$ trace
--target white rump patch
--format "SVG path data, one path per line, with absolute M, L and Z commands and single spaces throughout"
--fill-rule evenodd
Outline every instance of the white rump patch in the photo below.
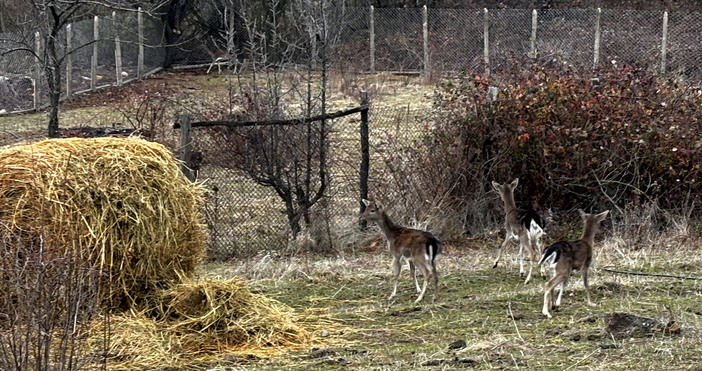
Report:
M 533 237 L 538 238 L 540 238 L 543 234 L 543 229 L 537 224 L 535 220 L 532 219 L 529 227 L 528 234 Z

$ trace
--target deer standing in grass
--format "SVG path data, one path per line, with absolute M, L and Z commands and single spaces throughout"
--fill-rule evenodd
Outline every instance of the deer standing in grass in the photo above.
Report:
M 587 303 L 590 307 L 595 305 L 591 300 L 589 291 L 588 276 L 588 271 L 592 261 L 594 238 L 599 228 L 601 222 L 607 217 L 609 210 L 603 212 L 599 214 L 588 214 L 579 209 L 584 225 L 580 239 L 573 241 L 559 241 L 552 244 L 545 249 L 539 264 L 548 264 L 553 276 L 545 285 L 544 301 L 542 313 L 549 318 L 553 318 L 549 312 L 549 307 L 557 308 L 560 304 L 563 291 L 569 277 L 574 270 L 581 270 L 587 298 Z M 560 284 L 561 286 L 554 306 L 553 299 L 553 289 Z
M 388 300 L 393 299 L 396 295 L 399 276 L 402 268 L 401 260 L 408 260 L 411 274 L 413 276 L 418 295 L 415 303 L 420 302 L 425 295 L 428 281 L 432 280 L 434 286 L 432 300 L 435 301 L 438 288 L 438 277 L 435 262 L 435 257 L 442 252 L 440 241 L 429 232 L 399 226 L 394 223 L 380 205 L 376 202 L 363 199 L 366 209 L 360 216 L 364 220 L 377 223 L 387 240 L 388 248 L 393 258 L 394 284 L 393 290 Z M 421 291 L 418 282 L 415 267 L 424 275 L 424 282 Z
M 493 188 L 499 193 L 504 204 L 506 236 L 501 246 L 497 257 L 492 268 L 496 268 L 507 245 L 511 241 L 518 241 L 519 245 L 519 255 L 520 275 L 524 276 L 524 252 L 530 253 L 530 267 L 525 281 L 525 285 L 530 281 L 534 264 L 538 256 L 540 239 L 543 234 L 543 229 L 545 224 L 543 219 L 532 207 L 522 211 L 516 207 L 514 196 L 514 189 L 517 187 L 519 179 L 517 178 L 510 183 L 500 184 L 494 181 L 492 183 Z M 544 275 L 543 269 L 541 274 Z

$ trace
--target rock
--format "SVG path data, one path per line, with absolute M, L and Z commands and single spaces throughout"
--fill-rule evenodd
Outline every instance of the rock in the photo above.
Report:
M 460 349 L 465 347 L 466 346 L 466 342 L 463 340 L 458 340 L 449 344 L 448 347 L 450 349 Z

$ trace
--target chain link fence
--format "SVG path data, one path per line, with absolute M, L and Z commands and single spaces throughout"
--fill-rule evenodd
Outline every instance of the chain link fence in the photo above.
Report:
M 436 74 L 490 69 L 496 71 L 510 59 L 529 61 L 529 56 L 557 57 L 579 69 L 590 69 L 605 62 L 635 65 L 697 82 L 702 77 L 701 64 L 702 44 L 696 42 L 698 31 L 702 26 L 702 13 L 676 12 L 581 9 L 553 9 L 533 11 L 526 9 L 471 10 L 465 9 L 427 9 L 415 8 L 395 9 L 349 8 L 335 13 L 335 24 L 342 28 L 334 55 L 336 68 L 351 72 L 396 71 Z M 72 90 L 78 92 L 117 84 L 121 76 L 126 80 L 136 77 L 141 67 L 145 74 L 162 66 L 166 57 L 161 19 L 144 14 L 140 41 L 136 12 L 119 12 L 112 16 L 103 16 L 71 24 L 72 46 L 77 49 L 73 55 Z M 34 35 L 0 34 L 0 107 L 5 113 L 33 109 L 33 84 L 37 65 L 31 52 L 25 50 L 9 51 L 21 46 L 34 48 Z M 181 68 L 211 64 L 225 46 L 217 31 L 221 21 L 213 17 L 214 25 L 206 30 L 193 30 L 172 48 L 175 64 Z M 117 72 L 115 54 L 117 36 L 121 50 L 121 71 Z M 139 66 L 139 48 L 143 48 L 143 66 Z M 40 105 L 47 102 L 45 93 L 41 93 Z M 58 39 L 66 40 L 65 28 Z M 90 64 L 94 57 L 96 63 L 95 72 Z
M 501 67 L 515 60 L 529 63 L 535 52 L 541 58 L 558 58 L 578 69 L 587 71 L 603 63 L 634 64 L 656 72 L 697 81 L 702 77 L 698 31 L 702 25 L 702 14 L 686 12 L 664 12 L 581 9 L 537 10 L 509 9 L 489 10 L 437 9 L 386 9 L 353 8 L 344 10 L 338 22 L 342 30 L 332 56 L 335 69 L 344 73 L 355 73 L 391 71 L 438 75 L 469 71 L 479 73 L 489 69 L 492 74 L 499 74 Z M 272 188 L 259 185 L 225 158 L 232 149 L 216 130 L 193 129 L 193 147 L 200 157 L 198 176 L 206 191 L 205 219 L 210 230 L 210 256 L 218 259 L 265 250 L 294 250 L 304 248 L 305 243 L 334 250 L 357 246 L 358 233 L 360 144 L 357 115 L 333 120 L 329 138 L 329 186 L 325 195 L 311 210 L 312 224 L 302 233 L 303 239 L 292 241 L 284 203 Z M 422 140 L 432 110 L 403 103 L 396 106 L 372 106 L 370 112 L 371 151 L 370 186 L 372 197 L 394 203 L 386 206 L 399 223 L 419 228 L 431 225 L 440 236 L 463 227 L 428 219 L 440 203 L 427 197 L 430 178 L 401 168 L 405 164 L 432 153 Z M 125 81 L 136 76 L 140 69 L 146 74 L 161 67 L 164 60 L 163 27 L 161 20 L 144 15 L 143 26 L 139 27 L 136 12 L 124 12 L 111 16 L 74 23 L 71 31 L 73 47 L 82 46 L 73 54 L 72 89 L 77 92 L 117 85 L 120 75 Z M 0 110 L 7 112 L 32 110 L 36 61 L 29 51 L 6 53 L 20 42 L 33 46 L 33 35 L 0 35 Z M 197 65 L 207 67 L 214 60 L 211 44 L 216 35 L 202 30 L 175 47 L 174 61 L 182 67 Z M 0 123 L 0 134 L 6 145 L 17 139 L 2 133 L 18 130 Z M 114 54 L 118 44 L 121 52 L 121 74 Z M 45 123 L 39 120 L 33 130 L 45 130 Z M 461 216 L 446 219 L 460 224 Z M 143 47 L 143 66 L 138 64 Z
M 310 225 L 303 224 L 303 230 L 298 240 L 292 240 L 284 202 L 272 187 L 259 184 L 238 166 L 232 154 L 238 151 L 240 142 L 229 140 L 243 131 L 258 129 L 192 127 L 192 148 L 196 158 L 197 178 L 204 186 L 206 198 L 204 214 L 210 234 L 209 255 L 216 259 L 226 259 L 232 256 L 255 254 L 261 250 L 293 252 L 303 249 L 310 251 L 336 251 L 358 247 L 359 205 L 360 186 L 359 173 L 361 162 L 360 113 L 328 121 L 328 186 L 324 197 L 310 209 Z M 410 160 L 402 150 L 411 147 L 428 154 L 429 148 L 421 145 L 422 134 L 426 129 L 429 111 L 423 108 L 383 106 L 371 106 L 369 113 L 370 168 L 369 181 L 370 197 L 394 202 L 388 206 L 398 224 L 426 227 L 431 201 L 426 200 L 414 181 L 408 181 L 404 170 L 393 166 Z

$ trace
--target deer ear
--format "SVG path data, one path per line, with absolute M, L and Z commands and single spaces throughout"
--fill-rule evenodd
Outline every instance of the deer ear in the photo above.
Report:
M 363 204 L 367 207 L 368 205 L 369 207 L 370 201 L 366 199 L 362 199 Z
M 517 186 L 519 181 L 519 178 L 515 178 L 510 185 L 513 191 Z
M 602 221 L 605 219 L 610 211 L 608 210 L 605 211 L 601 213 L 596 215 L 597 220 L 601 222 Z
M 587 214 L 581 209 L 578 209 L 578 212 L 580 216 L 584 218 Z
M 500 184 L 495 181 L 492 181 L 492 186 L 498 193 L 500 192 L 500 188 L 501 188 Z

